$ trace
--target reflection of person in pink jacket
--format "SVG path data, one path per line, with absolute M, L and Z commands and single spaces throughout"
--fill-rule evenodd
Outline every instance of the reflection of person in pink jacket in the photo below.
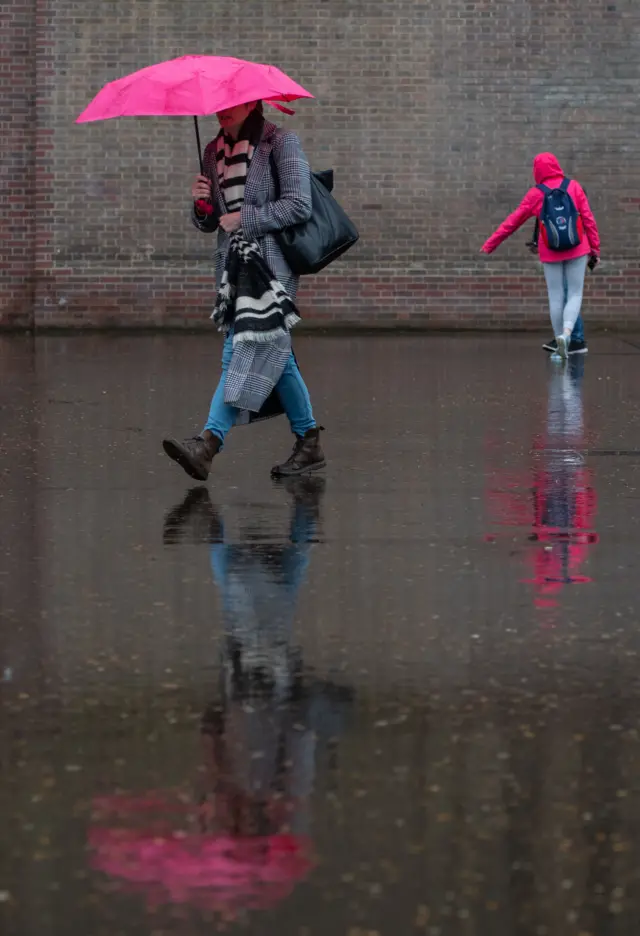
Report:
M 571 358 L 566 368 L 553 368 L 549 374 L 548 397 L 545 431 L 535 438 L 531 447 L 533 484 L 529 485 L 525 475 L 506 473 L 502 467 L 503 452 L 496 446 L 495 464 L 485 473 L 492 486 L 487 490 L 492 521 L 503 527 L 529 529 L 527 555 L 533 574 L 520 581 L 535 586 L 534 605 L 545 614 L 545 626 L 553 626 L 561 608 L 560 597 L 567 586 L 592 582 L 583 569 L 593 545 L 600 541 L 595 528 L 597 500 L 592 477 L 581 450 L 586 446 L 582 394 L 585 359 L 579 355 Z M 495 533 L 486 537 L 488 542 L 496 541 Z M 514 541 L 512 530 L 508 540 Z M 533 494 L 533 512 L 530 498 Z
M 588 260 L 592 270 L 599 261 L 600 243 L 597 225 L 584 190 L 576 180 L 570 180 L 566 188 L 579 214 L 578 228 L 581 242 L 569 249 L 555 250 L 550 247 L 543 227 L 539 245 L 539 255 L 542 262 L 548 289 L 550 313 L 559 355 L 566 359 L 569 339 L 581 309 L 585 275 Z M 529 190 L 519 206 L 500 226 L 482 247 L 482 253 L 491 254 L 505 240 L 532 217 L 541 218 L 545 197 L 544 187 L 549 190 L 559 189 L 565 180 L 561 165 L 552 153 L 541 153 L 536 156 L 533 163 L 533 172 L 536 185 Z

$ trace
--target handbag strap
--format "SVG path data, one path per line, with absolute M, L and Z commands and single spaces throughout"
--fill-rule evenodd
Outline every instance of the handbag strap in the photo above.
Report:
M 273 149 L 271 149 L 269 155 L 269 160 L 271 171 L 272 176 L 274 183 L 276 191 L 276 200 L 280 200 L 280 191 L 279 176 L 277 164 L 274 156 Z

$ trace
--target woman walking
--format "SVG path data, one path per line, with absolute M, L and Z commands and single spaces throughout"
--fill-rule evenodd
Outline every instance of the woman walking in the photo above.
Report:
M 490 254 L 530 218 L 535 216 L 541 220 L 541 235 L 539 245 L 539 255 L 543 266 L 548 292 L 551 321 L 556 339 L 557 353 L 563 360 L 567 358 L 571 334 L 581 311 L 585 275 L 588 262 L 592 270 L 598 264 L 600 255 L 600 242 L 597 225 L 584 190 L 578 182 L 566 179 L 558 161 L 552 153 L 541 153 L 536 156 L 533 163 L 533 172 L 536 185 L 528 191 L 518 208 L 500 226 L 481 248 L 483 253 Z M 559 241 L 555 239 L 556 230 L 547 230 L 548 219 L 545 207 L 548 197 L 560 189 L 569 197 L 565 204 L 572 210 L 571 202 L 578 216 L 575 232 L 570 222 L 568 238 L 562 232 Z M 568 219 L 560 218 L 565 226 Z
M 163 450 L 193 478 L 206 481 L 215 455 L 221 450 L 228 431 L 250 413 L 253 419 L 285 411 L 296 439 L 291 456 L 283 463 L 272 467 L 272 476 L 300 475 L 322 468 L 325 462 L 308 392 L 292 350 L 288 331 L 299 318 L 294 303 L 298 283 L 279 247 L 274 233 L 310 219 L 312 203 L 309 165 L 297 135 L 264 120 L 262 102 L 252 102 L 227 109 L 217 115 L 221 132 L 205 149 L 203 172 L 193 183 L 192 223 L 203 233 L 217 232 L 216 277 L 218 296 L 213 318 L 225 334 L 222 358 L 222 374 L 211 402 L 209 415 L 201 434 L 186 440 L 164 439 Z

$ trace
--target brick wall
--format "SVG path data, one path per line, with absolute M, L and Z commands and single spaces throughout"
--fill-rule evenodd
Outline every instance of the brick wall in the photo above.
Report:
M 3 228 L 0 325 L 23 321 L 33 309 L 36 325 L 206 325 L 213 298 L 211 242 L 191 228 L 186 217 L 191 176 L 198 169 L 190 119 L 134 119 L 76 126 L 73 120 L 105 82 L 144 65 L 186 53 L 232 54 L 276 63 L 316 94 L 317 102 L 301 103 L 296 117 L 281 119 L 299 132 L 315 167 L 335 167 L 338 196 L 361 228 L 361 244 L 326 274 L 306 281 L 299 297 L 307 321 L 513 327 L 541 326 L 547 320 L 544 284 L 536 263 L 523 248 L 530 229 L 523 230 L 488 261 L 478 255 L 479 246 L 523 194 L 529 182 L 532 155 L 551 148 L 588 189 L 602 231 L 604 264 L 588 287 L 586 313 L 592 323 L 632 327 L 640 321 L 640 277 L 636 257 L 640 240 L 640 162 L 637 155 L 640 126 L 640 7 L 636 0 L 299 0 L 215 0 L 31 0 L 15 0 L 2 15 L 1 75 L 12 80 L 7 121 L 10 159 L 2 167 L 3 194 L 11 192 L 10 225 Z
M 25 215 L 25 206 L 32 196 L 34 184 L 35 126 L 35 52 L 36 30 L 34 0 L 15 0 L 0 5 L 0 314 L 0 326 L 27 327 L 32 319 L 34 296 L 34 249 L 35 227 L 32 213 Z

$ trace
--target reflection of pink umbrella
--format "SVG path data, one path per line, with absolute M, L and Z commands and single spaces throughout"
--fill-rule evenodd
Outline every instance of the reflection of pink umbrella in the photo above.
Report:
M 96 800 L 94 804 L 101 815 L 112 812 L 121 820 L 128 814 L 149 817 L 156 811 L 161 815 L 160 823 L 141 830 L 122 827 L 93 826 L 89 832 L 89 844 L 93 851 L 93 867 L 138 889 L 143 889 L 151 903 L 187 903 L 228 915 L 240 909 L 262 909 L 273 906 L 290 894 L 298 882 L 306 877 L 311 867 L 308 841 L 289 834 L 238 837 L 222 834 L 199 834 L 168 829 L 166 819 L 169 813 L 187 813 L 191 811 L 186 805 L 169 801 L 161 796 L 145 797 L 111 797 Z
M 279 103 L 314 97 L 277 68 L 230 57 L 212 56 L 186 56 L 147 67 L 107 84 L 77 119 L 77 123 L 88 122 L 126 116 L 194 116 L 199 150 L 200 146 L 197 116 L 210 115 L 234 106 L 258 100 L 264 100 L 287 112 Z

